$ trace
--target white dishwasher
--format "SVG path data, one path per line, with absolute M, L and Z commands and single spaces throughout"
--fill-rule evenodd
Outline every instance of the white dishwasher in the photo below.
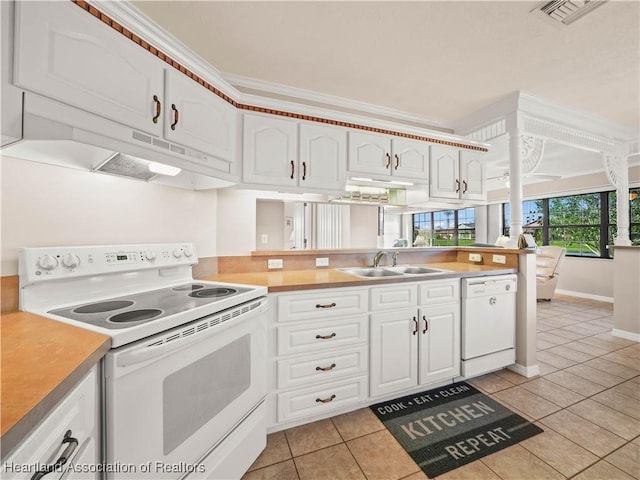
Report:
M 462 280 L 462 323 L 461 327 L 462 337 L 461 353 L 462 357 L 461 373 L 463 377 L 470 377 L 501 368 L 515 363 L 515 331 L 517 278 L 515 274 L 468 278 Z

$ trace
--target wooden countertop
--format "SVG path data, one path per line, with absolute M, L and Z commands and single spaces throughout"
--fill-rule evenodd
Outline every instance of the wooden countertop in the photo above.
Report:
M 2 315 L 0 339 L 0 364 L 1 370 L 0 415 L 1 457 L 3 458 L 29 434 L 32 430 L 71 390 L 75 385 L 110 349 L 111 341 L 110 337 L 25 312 L 14 312 Z
M 320 268 L 313 270 L 299 270 L 244 273 L 218 274 L 204 277 L 203 280 L 267 286 L 269 292 L 276 292 L 341 287 L 370 285 L 380 283 L 388 283 L 407 282 L 441 278 L 453 278 L 477 276 L 483 276 L 489 274 L 505 274 L 518 272 L 515 268 L 480 265 L 458 262 L 445 262 L 420 265 L 450 271 L 441 275 L 384 277 L 376 278 L 362 278 L 331 268 Z

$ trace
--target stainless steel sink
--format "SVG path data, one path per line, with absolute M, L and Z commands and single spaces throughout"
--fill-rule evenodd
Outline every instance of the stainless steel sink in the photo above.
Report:
M 446 270 L 430 268 L 410 265 L 401 265 L 403 266 L 388 267 L 384 267 L 391 271 L 398 272 L 408 275 L 424 275 L 446 273 Z
M 400 265 L 402 266 L 365 267 L 343 268 L 337 269 L 343 272 L 356 276 L 364 278 L 379 278 L 386 277 L 409 276 L 420 276 L 440 274 L 449 272 L 446 270 L 438 269 L 409 265 Z
M 388 277 L 399 276 L 403 275 L 403 273 L 394 271 L 381 267 L 366 267 L 362 268 L 343 268 L 339 270 L 349 274 L 361 277 L 368 278 Z

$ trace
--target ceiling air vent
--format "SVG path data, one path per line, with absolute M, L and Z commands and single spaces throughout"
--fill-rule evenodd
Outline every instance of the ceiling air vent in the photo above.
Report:
M 586 14 L 607 2 L 609 0 L 555 0 L 543 3 L 537 6 L 532 12 L 537 15 L 557 26 L 567 26 L 572 23 L 581 18 Z

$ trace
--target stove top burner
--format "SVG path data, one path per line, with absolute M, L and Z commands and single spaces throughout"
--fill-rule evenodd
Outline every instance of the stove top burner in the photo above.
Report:
M 193 291 L 198 290 L 204 288 L 204 285 L 200 284 L 189 284 L 187 285 L 179 286 L 172 289 L 172 290 L 177 291 Z
M 113 316 L 108 319 L 109 322 L 124 323 L 133 322 L 152 319 L 163 313 L 162 310 L 156 309 L 142 309 L 140 310 L 135 310 L 129 311 L 119 314 Z
M 188 294 L 191 297 L 200 298 L 223 297 L 234 294 L 238 291 L 231 288 L 217 287 L 215 288 L 209 288 L 202 290 L 198 290 Z
M 95 303 L 78 307 L 72 310 L 74 313 L 85 314 L 98 313 L 107 312 L 124 308 L 132 305 L 135 303 L 133 301 L 123 300 L 116 300 L 112 301 L 108 301 Z

